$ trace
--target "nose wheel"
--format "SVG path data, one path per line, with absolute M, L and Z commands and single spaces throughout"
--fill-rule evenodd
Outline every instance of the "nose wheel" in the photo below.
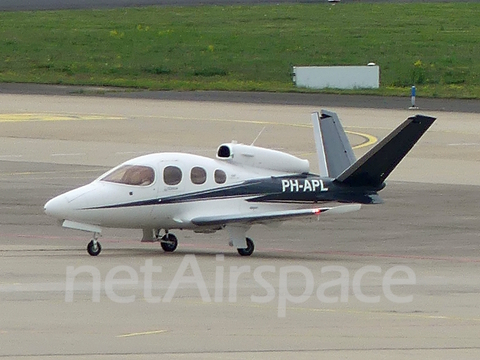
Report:
M 242 256 L 250 256 L 254 251 L 254 245 L 253 241 L 249 238 L 247 236 L 246 241 L 247 248 L 239 248 L 237 249 L 238 253 Z
M 161 245 L 162 249 L 166 252 L 172 252 L 176 250 L 178 243 L 176 236 L 170 233 L 166 233 L 161 239 Z
M 95 237 L 88 243 L 87 248 L 87 252 L 92 256 L 96 256 L 100 254 L 101 250 L 102 249 L 100 244 Z

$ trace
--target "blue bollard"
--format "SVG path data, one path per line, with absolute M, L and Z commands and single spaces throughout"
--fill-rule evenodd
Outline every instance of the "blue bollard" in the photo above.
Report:
M 412 86 L 411 91 L 411 107 L 408 109 L 418 109 L 418 108 L 415 104 L 416 91 L 416 87 L 414 86 Z

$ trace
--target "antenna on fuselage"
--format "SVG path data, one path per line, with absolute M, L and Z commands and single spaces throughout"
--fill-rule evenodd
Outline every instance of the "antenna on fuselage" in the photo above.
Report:
M 254 144 L 258 139 L 266 128 L 266 126 L 263 127 L 263 128 L 256 137 L 253 141 L 250 146 L 253 146 Z

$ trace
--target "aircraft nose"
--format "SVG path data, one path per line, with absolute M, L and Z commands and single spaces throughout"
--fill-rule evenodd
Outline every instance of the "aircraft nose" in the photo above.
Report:
M 64 195 L 60 195 L 48 201 L 44 206 L 44 212 L 48 215 L 58 218 L 63 218 L 63 214 L 66 210 L 68 205 L 68 201 Z

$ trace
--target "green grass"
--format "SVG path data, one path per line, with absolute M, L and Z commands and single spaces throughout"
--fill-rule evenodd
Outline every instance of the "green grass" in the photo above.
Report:
M 381 66 L 381 89 L 355 92 L 390 95 L 408 95 L 411 85 L 416 85 L 418 96 L 480 98 L 480 3 L 377 4 L 357 3 L 330 5 L 324 3 L 304 5 L 215 6 L 189 7 L 157 7 L 83 11 L 31 12 L 0 12 L 0 81 L 121 86 L 154 89 L 194 90 L 199 89 L 285 91 L 306 91 L 294 88 L 290 70 L 293 65 L 360 65 L 374 62 Z

